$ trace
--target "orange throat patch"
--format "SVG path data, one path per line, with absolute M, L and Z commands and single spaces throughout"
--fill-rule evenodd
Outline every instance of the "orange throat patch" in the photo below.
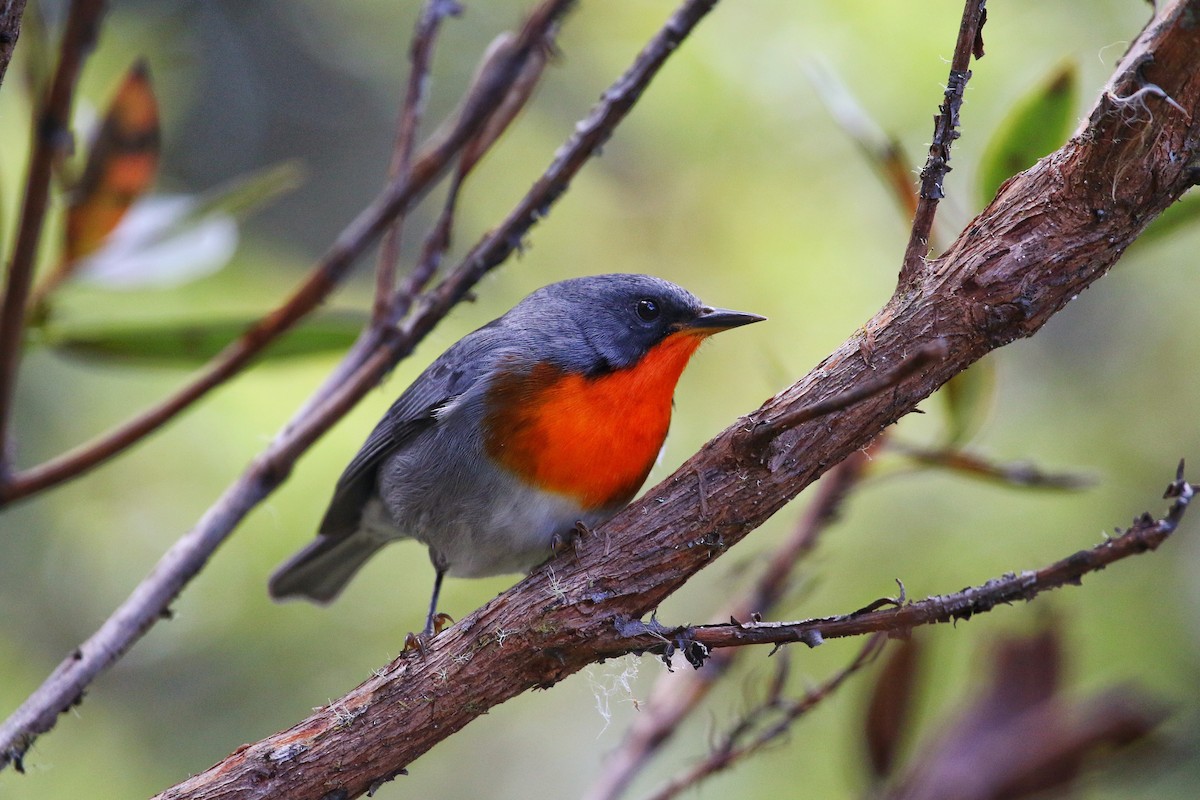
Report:
M 537 488 L 571 497 L 586 511 L 628 502 L 640 488 L 654 464 L 669 427 L 674 389 L 688 360 L 705 337 L 694 330 L 669 335 L 632 367 L 595 377 L 575 375 L 544 363 L 525 373 L 500 377 L 488 393 L 488 410 L 484 423 L 486 451 L 496 462 Z

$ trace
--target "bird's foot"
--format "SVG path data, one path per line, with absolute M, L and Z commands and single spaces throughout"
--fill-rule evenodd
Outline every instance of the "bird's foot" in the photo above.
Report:
M 555 533 L 551 539 L 551 551 L 555 557 L 562 555 L 569 548 L 574 551 L 578 542 L 582 537 L 591 535 L 591 531 L 585 523 L 581 521 L 577 521 L 572 529 L 564 533 Z
M 418 634 L 409 632 L 406 636 L 401 654 L 417 653 L 424 655 L 427 647 L 433 638 L 454 622 L 453 618 L 444 613 L 438 613 L 429 618 L 425 630 Z

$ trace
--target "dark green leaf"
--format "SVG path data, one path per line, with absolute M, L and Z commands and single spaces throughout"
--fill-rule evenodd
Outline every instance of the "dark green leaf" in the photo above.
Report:
M 43 343 L 60 352 L 84 359 L 100 361 L 120 361 L 136 365 L 193 367 L 210 359 L 254 324 L 251 318 L 189 322 L 175 321 L 81 327 L 56 326 L 45 332 Z M 357 314 L 319 315 L 284 336 L 268 348 L 259 358 L 269 360 L 343 351 L 351 345 L 364 326 L 365 318 Z
M 1070 134 L 1076 122 L 1078 85 L 1077 68 L 1072 62 L 1061 67 L 1044 82 L 1018 101 L 991 138 L 981 159 L 978 182 L 981 204 L 985 205 L 991 201 L 1002 183 L 1010 177 L 1033 165 L 1039 159 L 1062 145 Z
M 1156 219 L 1149 226 L 1136 241 L 1140 243 L 1147 243 L 1160 240 L 1186 227 L 1193 226 L 1200 222 L 1200 194 L 1193 190 L 1177 202 L 1170 206 Z
M 938 393 L 946 408 L 945 446 L 950 447 L 961 445 L 975 433 L 989 413 L 995 389 L 994 361 L 984 359 L 950 379 Z

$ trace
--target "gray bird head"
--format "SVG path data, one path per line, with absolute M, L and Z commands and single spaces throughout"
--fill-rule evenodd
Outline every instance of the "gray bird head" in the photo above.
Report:
M 554 360 L 564 367 L 591 375 L 627 368 L 635 364 L 653 348 L 673 334 L 688 332 L 703 336 L 766 319 L 758 315 L 705 306 L 695 295 L 670 282 L 656 277 L 636 274 L 607 274 L 567 280 L 549 285 L 532 293 L 505 315 L 501 324 L 517 325 L 543 339 Z

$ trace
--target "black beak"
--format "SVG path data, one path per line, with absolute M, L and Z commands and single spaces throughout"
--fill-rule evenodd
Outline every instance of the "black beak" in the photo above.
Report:
M 762 316 L 750 313 L 704 306 L 698 316 L 683 326 L 687 329 L 699 329 L 713 333 L 767 320 Z

